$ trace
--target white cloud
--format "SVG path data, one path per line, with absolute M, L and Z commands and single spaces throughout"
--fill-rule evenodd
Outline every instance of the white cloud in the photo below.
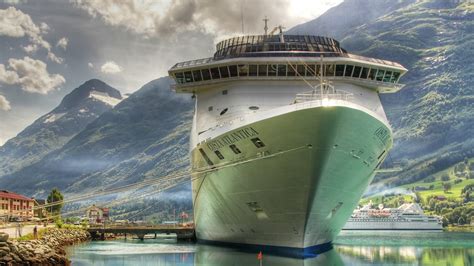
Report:
M 315 18 L 331 7 L 343 1 L 341 0 L 301 0 L 297 1 L 291 0 L 261 0 L 257 1 L 247 0 L 175 0 L 171 1 L 143 0 L 124 1 L 120 0 L 69 0 L 78 7 L 88 12 L 91 16 L 102 18 L 106 24 L 123 27 L 132 32 L 148 37 L 160 37 L 185 31 L 201 31 L 219 36 L 234 35 L 241 32 L 242 11 L 243 11 L 244 27 L 245 33 L 263 33 L 263 16 L 268 16 L 270 20 L 269 26 L 270 30 L 280 24 L 288 28 Z
M 113 61 L 107 61 L 106 63 L 101 66 L 101 70 L 103 73 L 112 74 L 118 73 L 122 71 L 122 68 Z
M 56 46 L 59 47 L 64 48 L 62 49 L 66 50 L 68 43 L 68 38 L 64 37 L 62 38 L 57 42 Z
M 27 0 L 3 0 L 3 2 L 7 4 L 14 5 L 20 4 L 27 3 Z M 1 146 L 1 142 L 0 144 Z
M 14 84 L 19 84 L 24 91 L 34 93 L 45 94 L 57 88 L 65 82 L 64 77 L 58 74 L 50 74 L 47 70 L 47 65 L 42 61 L 33 59 L 29 57 L 25 57 L 22 59 L 16 59 L 12 58 L 8 60 L 8 69 L 2 64 L 0 64 L 0 82 L 13 85 Z
M 90 68 L 94 68 L 94 66 L 90 61 L 88 64 L 89 69 Z
M 24 46 L 22 47 L 24 51 L 28 53 L 29 54 L 36 52 L 38 50 L 38 46 L 35 44 L 30 44 L 26 46 Z
M 52 52 L 48 52 L 47 58 L 52 61 L 56 63 L 60 64 L 65 60 L 62 58 L 57 56 L 53 53 Z
M 50 50 L 50 44 L 44 40 L 41 36 L 42 32 L 41 28 L 34 23 L 29 15 L 24 13 L 20 10 L 18 10 L 14 7 L 10 7 L 6 9 L 0 9 L 0 36 L 6 36 L 19 38 L 20 37 L 28 36 L 31 42 L 39 45 L 43 47 L 48 50 Z
M 50 29 L 50 28 L 46 23 L 42 22 L 40 24 L 40 28 L 43 34 L 46 34 Z
M 61 59 L 54 55 L 51 51 L 51 46 L 48 42 L 44 40 L 42 35 L 46 33 L 50 29 L 48 25 L 44 22 L 40 23 L 40 26 L 36 25 L 28 14 L 23 13 L 21 10 L 18 10 L 14 7 L 9 7 L 6 9 L 0 9 L 0 36 L 6 36 L 10 37 L 19 38 L 27 36 L 32 44 L 22 48 L 29 53 L 36 51 L 38 47 L 42 47 L 48 51 L 48 58 L 53 61 L 57 63 L 62 63 L 62 59 Z
M 11 109 L 10 102 L 2 95 L 0 95 L 0 110 L 7 111 L 9 111 Z M 2 145 L 1 139 L 0 141 L 0 145 Z
M 5 66 L 2 64 L 0 64 L 0 82 L 8 84 L 16 84 L 19 78 L 18 74 L 14 71 L 6 70 Z

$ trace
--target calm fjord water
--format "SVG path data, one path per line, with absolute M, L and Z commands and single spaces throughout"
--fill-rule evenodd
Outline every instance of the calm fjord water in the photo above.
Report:
M 415 232 L 403 231 L 395 232 L 381 231 L 379 232 L 342 232 L 336 239 L 332 250 L 313 258 L 304 260 L 264 254 L 262 265 L 299 265 L 303 266 L 324 265 L 474 265 L 474 233 L 422 232 Z M 168 240 L 159 240 L 149 239 L 144 241 L 133 240 L 100 241 L 87 243 L 73 247 L 68 250 L 69 256 L 74 265 L 137 265 L 141 266 L 152 265 L 259 265 L 257 254 L 241 252 L 234 249 L 196 244 L 183 244 Z

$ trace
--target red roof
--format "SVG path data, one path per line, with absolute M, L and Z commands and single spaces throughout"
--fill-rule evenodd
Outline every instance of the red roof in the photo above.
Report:
M 11 192 L 5 190 L 1 190 L 0 193 L 0 197 L 12 199 L 22 200 L 29 201 L 33 201 L 33 200 L 25 196 Z

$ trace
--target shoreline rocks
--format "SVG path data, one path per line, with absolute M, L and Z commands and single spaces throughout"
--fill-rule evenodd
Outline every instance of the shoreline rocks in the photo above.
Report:
M 87 231 L 79 229 L 68 229 L 48 228 L 43 232 L 42 236 L 38 239 L 22 241 L 14 240 L 10 240 L 4 241 L 0 241 L 0 265 L 70 265 L 70 262 L 66 256 L 65 246 L 71 245 L 90 240 L 90 236 Z M 0 236 L 0 240 L 5 239 Z

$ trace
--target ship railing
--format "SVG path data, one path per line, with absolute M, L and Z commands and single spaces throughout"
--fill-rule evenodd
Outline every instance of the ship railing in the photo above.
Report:
M 318 92 L 320 91 L 313 90 L 313 91 L 306 92 L 297 94 L 295 98 L 295 103 L 300 103 L 316 101 L 322 101 L 322 102 L 338 100 L 345 101 L 351 101 L 355 98 L 354 97 L 353 93 L 346 92 L 341 90 L 341 91 L 325 93 Z

